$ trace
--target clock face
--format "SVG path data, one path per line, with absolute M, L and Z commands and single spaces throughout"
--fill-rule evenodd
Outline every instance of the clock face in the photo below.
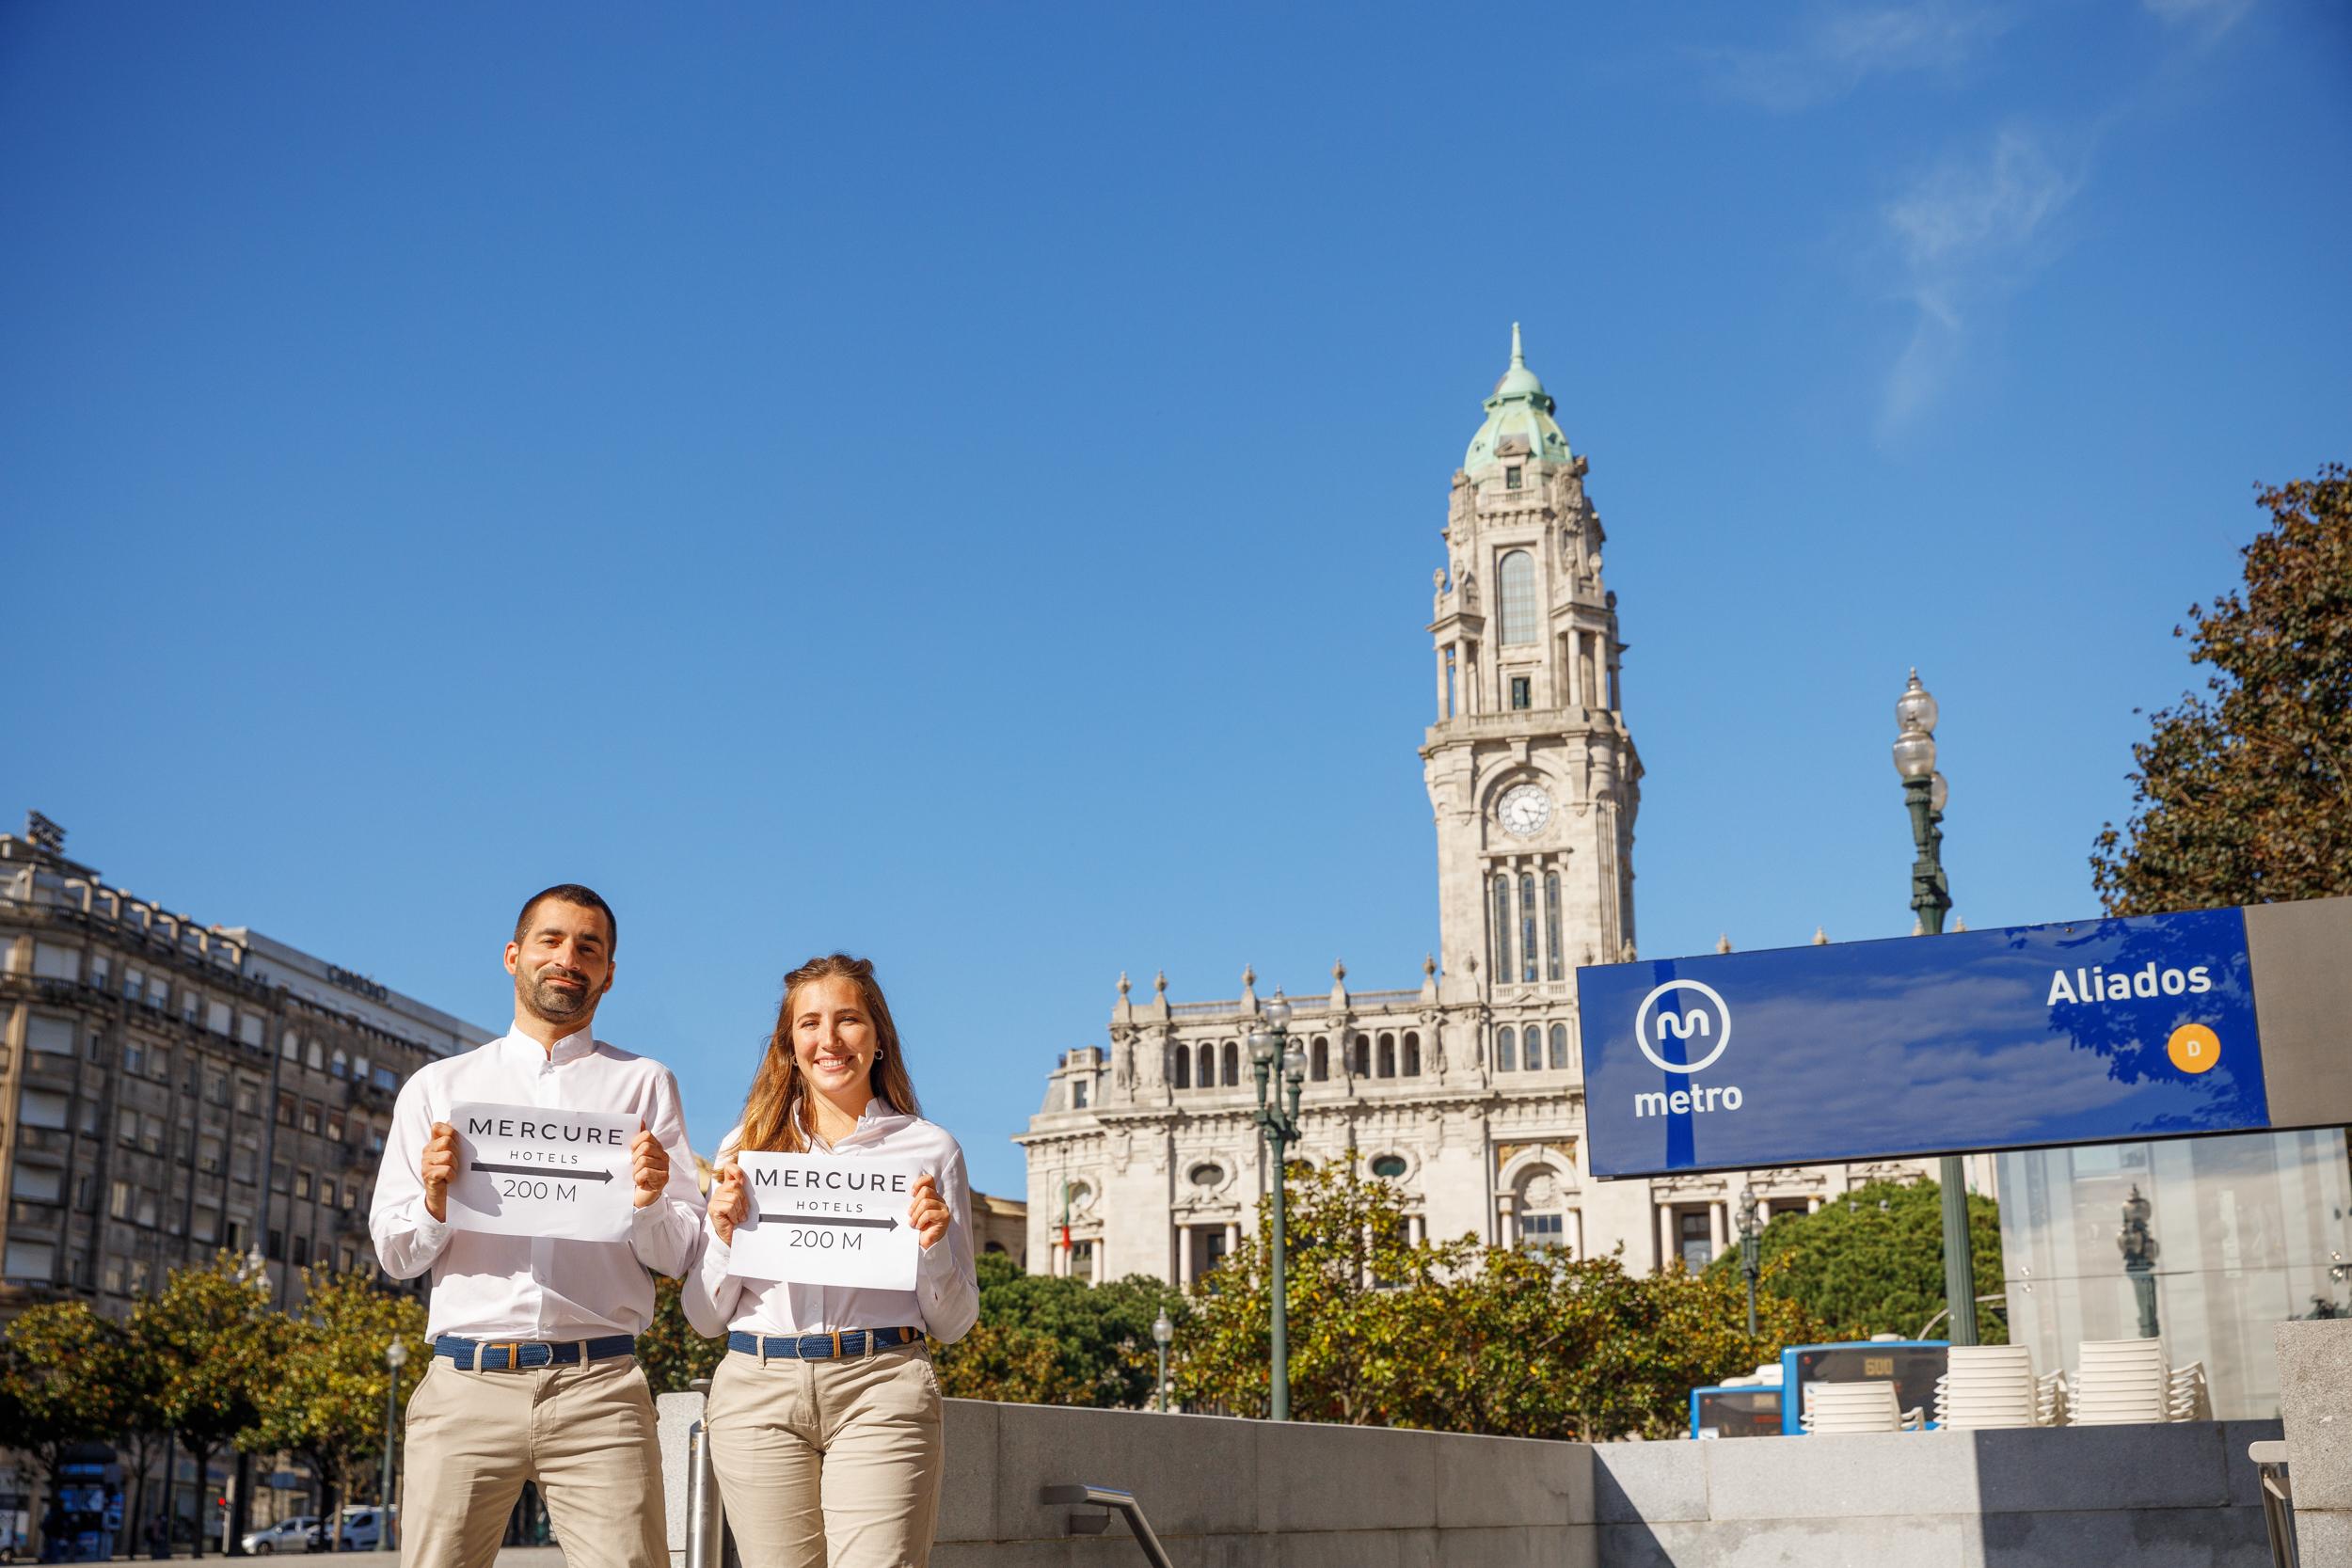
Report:
M 1551 801 L 1543 788 L 1534 784 L 1522 784 L 1513 787 L 1503 794 L 1497 805 L 1498 819 L 1506 832 L 1517 837 L 1530 837 L 1540 832 L 1549 821 L 1552 808 Z

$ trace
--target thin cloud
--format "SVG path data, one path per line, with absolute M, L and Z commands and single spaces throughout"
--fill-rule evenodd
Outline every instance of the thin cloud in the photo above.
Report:
M 1816 8 L 1797 38 L 1770 48 L 1716 50 L 1709 54 L 1720 88 L 1729 95 L 1777 111 L 1797 111 L 1843 96 L 1875 77 L 1912 73 L 1952 74 L 2011 26 L 2012 18 L 2001 9 L 1929 0 L 1919 4 L 1860 8 Z M 2170 0 L 2177 4 L 2217 4 L 2223 0 Z
M 2252 8 L 2255 0 L 2142 0 L 2144 8 L 2169 26 L 2194 29 L 2209 41 L 2228 31 Z
M 1888 375 L 1881 419 L 1883 434 L 1910 421 L 1932 401 L 1958 362 L 1974 321 L 2030 280 L 2054 253 L 2053 224 L 2081 188 L 2082 179 L 2038 135 L 2018 126 L 1998 132 L 1988 148 L 1963 157 L 1950 157 L 1917 177 L 1881 210 L 1881 221 L 1898 270 L 1897 293 L 1917 311 L 1912 336 Z

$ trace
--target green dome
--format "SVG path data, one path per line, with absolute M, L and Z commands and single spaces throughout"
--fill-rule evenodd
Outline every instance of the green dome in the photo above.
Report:
M 1511 363 L 1484 404 L 1488 416 L 1469 446 L 1463 468 L 1474 469 L 1499 461 L 1498 448 L 1513 436 L 1518 437 L 1529 458 L 1565 463 L 1571 454 L 1565 437 L 1553 417 L 1556 403 L 1544 389 L 1540 380 L 1526 365 L 1521 348 L 1519 325 L 1513 324 Z

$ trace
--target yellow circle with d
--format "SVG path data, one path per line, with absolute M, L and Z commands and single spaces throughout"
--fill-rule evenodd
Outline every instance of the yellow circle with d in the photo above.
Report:
M 2194 1075 L 2205 1072 L 2217 1064 L 2219 1053 L 2219 1040 L 2214 1030 L 2201 1022 L 2182 1025 L 2172 1033 L 2168 1041 L 2168 1053 L 2174 1066 L 2184 1072 Z

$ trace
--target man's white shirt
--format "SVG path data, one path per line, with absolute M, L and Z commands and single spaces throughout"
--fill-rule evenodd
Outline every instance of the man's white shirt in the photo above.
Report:
M 976 1264 L 971 1239 L 970 1196 L 964 1159 L 956 1139 L 939 1125 L 894 1110 L 879 1098 L 870 1100 L 853 1130 L 833 1145 L 809 1134 L 808 1151 L 845 1158 L 885 1157 L 912 1159 L 938 1181 L 938 1195 L 952 1215 L 946 1236 L 919 1254 L 915 1291 L 910 1291 L 793 1283 L 738 1276 L 733 1273 L 732 1249 L 706 1222 L 701 1230 L 701 1257 L 682 1286 L 681 1302 L 691 1325 L 707 1337 L 730 1330 L 771 1336 L 801 1335 L 855 1328 L 916 1327 L 944 1343 L 959 1339 L 973 1327 L 978 1309 Z M 743 1133 L 739 1124 L 723 1138 L 715 1163 L 721 1168 L 734 1162 Z
M 576 1032 L 548 1048 L 518 1030 L 458 1055 L 430 1063 L 408 1079 L 398 1098 L 371 1208 L 370 1227 L 382 1266 L 393 1278 L 409 1279 L 431 1269 L 428 1335 L 563 1341 L 645 1331 L 656 1302 L 648 1270 L 673 1278 L 687 1272 L 701 1227 L 704 1208 L 675 1077 L 663 1065 Z M 499 1103 L 636 1117 L 668 1152 L 671 1166 L 663 1196 L 631 1212 L 628 1240 L 605 1243 L 461 1231 L 427 1212 L 421 1175 L 421 1159 L 434 1123 L 453 1121 L 452 1108 L 458 1103 Z

